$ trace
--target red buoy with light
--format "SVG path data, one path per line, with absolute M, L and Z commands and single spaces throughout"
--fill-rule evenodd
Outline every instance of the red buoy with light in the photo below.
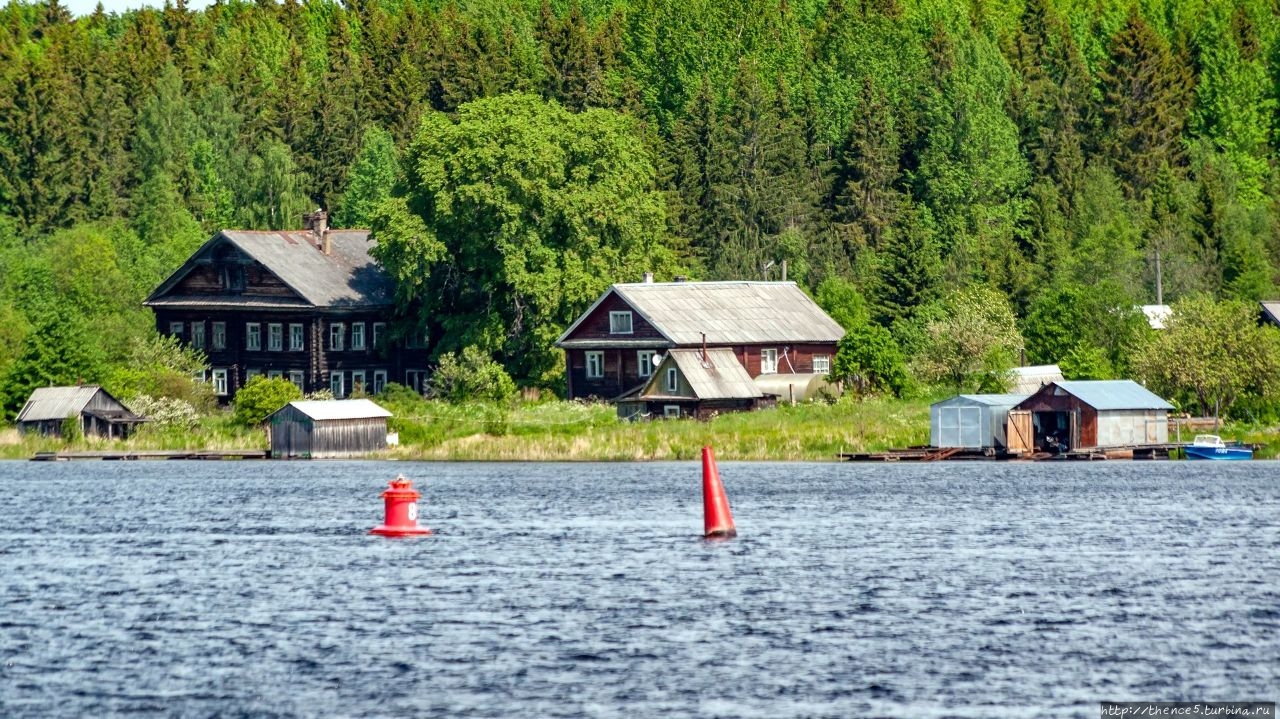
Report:
M 418 509 L 417 502 L 421 494 L 412 488 L 412 481 L 400 475 L 389 482 L 389 488 L 380 495 L 385 501 L 385 523 L 372 529 L 369 533 L 382 536 L 395 537 L 431 535 L 431 529 L 417 526 Z
M 723 485 L 720 478 L 712 449 L 709 445 L 702 448 L 703 470 L 703 487 L 705 530 L 704 537 L 711 538 L 731 538 L 737 534 Z

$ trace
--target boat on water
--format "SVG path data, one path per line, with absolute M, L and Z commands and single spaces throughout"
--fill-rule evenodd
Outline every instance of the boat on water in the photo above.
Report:
M 1233 460 L 1245 460 L 1252 459 L 1254 448 L 1240 444 L 1228 445 L 1218 435 L 1196 435 L 1192 444 L 1185 447 L 1186 459 Z

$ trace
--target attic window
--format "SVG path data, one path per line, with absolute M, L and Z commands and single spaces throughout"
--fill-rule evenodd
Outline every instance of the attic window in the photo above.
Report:
M 610 321 L 610 334 L 633 334 L 632 314 L 630 311 L 612 311 L 609 313 Z
M 222 266 L 221 277 L 221 284 L 223 289 L 227 291 L 236 292 L 245 290 L 245 277 L 244 268 L 239 265 L 227 264 Z
M 667 369 L 666 380 L 666 392 L 674 393 L 679 390 L 678 377 L 678 373 L 676 367 L 670 367 Z

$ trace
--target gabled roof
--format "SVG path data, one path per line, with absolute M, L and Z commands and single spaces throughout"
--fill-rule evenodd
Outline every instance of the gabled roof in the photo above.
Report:
M 759 398 L 765 396 L 739 362 L 731 349 L 723 348 L 707 349 L 705 360 L 701 349 L 671 349 L 663 360 L 652 378 L 640 395 L 640 399 L 655 399 L 680 397 L 665 393 L 665 378 L 666 368 L 675 365 L 698 399 L 732 399 Z
M 1064 379 L 1059 365 L 1056 364 L 1016 367 L 1011 370 L 1012 376 L 1012 391 L 1028 395 L 1038 390 L 1041 386 L 1053 382 L 1060 381 Z
M 790 344 L 806 342 L 827 343 L 839 342 L 845 331 L 793 282 L 720 281 L 714 282 L 627 283 L 613 285 L 558 338 L 557 347 L 573 346 L 573 341 L 568 339 L 585 319 L 611 295 L 616 295 L 653 326 L 672 346 L 693 346 L 702 344 L 704 332 L 707 342 L 714 344 Z
M 118 403 L 118 401 L 98 385 L 82 385 L 78 386 L 48 387 L 35 389 L 16 418 L 17 422 L 61 420 L 80 414 L 98 392 L 102 392 Z
M 1132 380 L 1081 380 L 1079 381 L 1063 381 L 1052 383 L 1050 387 L 1056 386 L 1076 397 L 1096 410 L 1157 409 L 1173 409 L 1172 405 Z
M 313 420 L 321 421 L 328 420 L 362 419 L 392 417 L 390 412 L 368 399 L 351 399 L 347 400 L 300 400 L 291 402 L 285 407 L 292 407 Z M 286 408 L 280 408 L 273 416 Z
M 223 230 L 208 241 L 151 294 L 145 303 L 150 306 L 177 305 L 212 305 L 228 297 L 167 295 L 170 291 L 198 265 L 209 262 L 218 247 L 229 243 L 265 267 L 296 293 L 305 306 L 321 307 L 378 306 L 392 304 L 393 290 L 391 280 L 369 254 L 369 230 L 328 230 L 331 254 L 325 255 L 316 245 L 317 237 L 310 230 L 274 231 Z M 273 306 L 299 306 L 298 301 L 246 295 L 241 302 L 231 302 L 235 307 L 257 302 Z

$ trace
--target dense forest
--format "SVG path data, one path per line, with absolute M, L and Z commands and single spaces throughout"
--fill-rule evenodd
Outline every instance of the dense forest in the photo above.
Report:
M 1249 320 L 1248 304 L 1273 294 L 1280 250 L 1277 161 L 1280 156 L 1280 10 L 1262 0 L 1006 0 L 555 0 L 394 0 L 221 2 L 195 13 L 183 6 L 75 18 L 54 2 L 11 2 L 0 11 L 0 400 L 10 418 L 33 386 L 86 380 L 137 388 L 140 365 L 169 362 L 140 300 L 217 228 L 297 228 L 302 212 L 323 206 L 340 226 L 374 228 L 380 259 L 399 283 L 404 324 L 425 327 L 438 355 L 476 346 L 524 383 L 554 386 L 563 369 L 550 341 L 612 281 L 637 281 L 645 270 L 704 279 L 779 279 L 781 266 L 842 320 L 854 338 L 838 365 L 865 390 L 933 380 L 963 387 L 992 364 L 1058 362 L 1076 378 L 1142 375 L 1196 399 L 1150 352 L 1186 353 L 1151 340 L 1134 306 L 1162 302 Z M 1226 399 L 1269 393 L 1263 382 L 1245 378 Z M 1273 367 L 1274 346 L 1249 354 L 1257 367 Z

